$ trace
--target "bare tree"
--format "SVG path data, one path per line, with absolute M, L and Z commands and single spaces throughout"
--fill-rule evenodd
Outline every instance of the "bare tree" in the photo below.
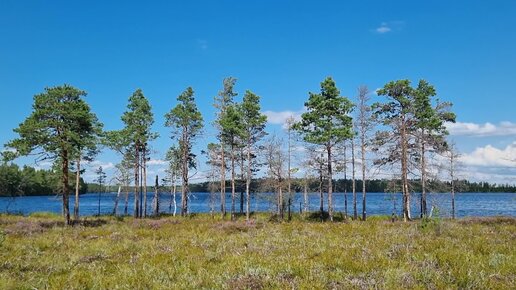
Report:
M 286 175 L 285 169 L 286 157 L 283 151 L 282 146 L 283 140 L 273 135 L 265 142 L 264 148 L 265 156 L 268 170 L 267 172 L 271 185 L 274 189 L 276 193 L 276 203 L 277 209 L 276 211 L 279 217 L 282 219 L 284 218 L 284 200 L 283 191 L 285 175 Z
M 361 162 L 362 184 L 362 220 L 366 220 L 367 213 L 366 208 L 366 170 L 367 166 L 366 159 L 366 153 L 370 136 L 369 135 L 374 126 L 371 106 L 368 104 L 370 100 L 369 91 L 367 86 L 360 86 L 358 89 L 358 95 L 357 112 L 358 114 L 356 124 L 357 129 L 360 141 Z
M 451 143 L 449 146 L 448 154 L 449 164 L 450 189 L 451 197 L 451 201 L 452 219 L 455 219 L 456 215 L 455 198 L 455 193 L 456 187 L 455 183 L 456 177 L 456 172 L 457 160 L 460 156 L 456 148 L 455 144 Z

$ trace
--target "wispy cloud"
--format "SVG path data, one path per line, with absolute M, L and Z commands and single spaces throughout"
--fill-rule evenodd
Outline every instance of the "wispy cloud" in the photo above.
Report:
M 93 161 L 88 163 L 88 165 L 91 167 L 96 167 L 94 168 L 102 167 L 104 171 L 105 170 L 111 169 L 115 167 L 114 163 L 110 162 L 104 162 L 99 160 L 95 160 Z
M 400 31 L 403 27 L 405 24 L 405 22 L 403 21 L 389 21 L 385 22 L 382 22 L 382 23 L 372 31 L 378 34 L 384 34 L 395 31 Z
M 466 122 L 448 123 L 447 122 L 446 126 L 451 135 L 460 136 L 472 136 L 476 137 L 497 136 L 511 136 L 516 135 L 516 123 L 506 121 L 500 123 L 496 125 L 488 122 L 483 124 L 470 123 Z
M 286 122 L 288 118 L 293 117 L 295 121 L 299 121 L 304 110 L 294 111 L 289 110 L 281 111 L 274 111 L 268 110 L 263 112 L 263 114 L 267 116 L 267 121 L 269 124 L 282 125 L 285 129 L 286 125 Z
M 147 165 L 151 166 L 154 165 L 165 165 L 168 163 L 164 160 L 158 159 L 152 159 L 148 161 L 147 160 Z
M 391 31 L 391 28 L 387 26 L 381 25 L 383 26 L 381 26 L 377 28 L 376 27 L 376 32 L 381 34 L 386 33 Z

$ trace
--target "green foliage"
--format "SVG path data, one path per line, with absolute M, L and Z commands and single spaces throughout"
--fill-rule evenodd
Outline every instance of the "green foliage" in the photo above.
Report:
M 179 141 L 180 151 L 184 150 L 188 151 L 189 161 L 187 162 L 191 163 L 191 159 L 195 157 L 191 155 L 192 141 L 201 133 L 203 126 L 203 118 L 195 103 L 194 92 L 192 88 L 188 87 L 183 93 L 179 95 L 177 99 L 179 103 L 168 113 L 165 116 L 166 121 L 165 126 L 172 128 L 172 137 Z
M 267 134 L 264 130 L 267 121 L 267 117 L 261 113 L 260 102 L 260 97 L 252 92 L 247 90 L 243 98 L 243 101 L 240 107 L 241 111 L 242 121 L 244 139 L 253 144 L 257 142 Z
M 15 164 L 4 164 L 0 164 L 0 196 L 24 196 L 47 195 L 54 195 L 59 192 L 59 182 L 60 174 L 50 170 L 45 170 L 41 169 L 37 170 L 29 166 L 24 166 L 21 168 Z M 81 177 L 80 179 L 80 194 L 84 194 L 88 189 L 87 185 Z M 70 188 L 75 189 L 75 172 L 70 172 L 69 175 L 73 178 L 70 178 L 69 183 Z
M 236 146 L 240 144 L 238 140 L 245 136 L 245 130 L 242 116 L 239 104 L 230 104 L 226 109 L 221 118 L 220 122 L 222 129 L 222 138 L 225 142 L 227 144 Z
M 305 104 L 307 112 L 303 113 L 300 122 L 293 125 L 293 129 L 300 131 L 307 142 L 321 145 L 334 144 L 353 137 L 352 126 L 352 119 L 349 114 L 354 106 L 348 98 L 340 96 L 340 91 L 338 90 L 334 81 L 330 76 L 321 83 L 321 93 L 317 94 L 313 93 L 309 93 L 309 99 Z
M 101 125 L 97 120 L 96 116 L 91 112 L 89 106 L 82 98 L 86 96 L 86 92 L 67 85 L 55 87 L 46 88 L 45 92 L 34 96 L 33 112 L 14 130 L 20 137 L 7 143 L 6 147 L 12 149 L 6 157 L 11 158 L 22 155 L 27 155 L 35 152 L 46 159 L 54 159 L 60 156 L 63 151 L 67 151 L 71 153 L 75 149 L 87 146 L 94 146 L 86 136 L 94 136 L 99 133 Z
M 46 218 L 2 216 L 0 227 L 5 236 L 0 255 L 0 289 L 25 288 L 75 289 L 80 288 L 167 289 L 335 289 L 422 289 L 426 288 L 439 289 L 455 288 L 476 289 L 513 289 L 516 270 L 515 241 L 516 222 L 514 218 L 490 219 L 443 220 L 440 236 L 431 231 L 422 231 L 417 223 L 393 223 L 387 220 L 351 221 L 344 223 L 327 223 L 304 221 L 295 216 L 291 223 L 268 222 L 269 215 L 257 213 L 249 223 L 242 220 L 234 222 L 222 221 L 220 217 L 200 214 L 188 219 L 168 217 L 154 220 L 137 220 L 127 217 L 122 220 L 108 217 L 72 228 L 63 228 L 58 217 Z M 66 256 L 62 253 L 66 244 Z
M 142 145 L 150 141 L 155 139 L 159 136 L 158 133 L 151 132 L 151 128 L 154 122 L 154 119 L 151 106 L 141 89 L 137 89 L 129 98 L 129 102 L 127 106 L 127 111 L 123 114 L 121 118 L 125 125 L 125 127 L 122 132 L 113 133 L 112 137 L 120 143 L 137 142 Z

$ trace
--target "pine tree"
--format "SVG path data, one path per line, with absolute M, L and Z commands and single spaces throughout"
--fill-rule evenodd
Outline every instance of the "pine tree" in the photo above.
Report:
M 192 153 L 192 149 L 193 143 L 200 133 L 203 127 L 203 118 L 195 103 L 194 92 L 192 88 L 188 87 L 183 93 L 179 95 L 177 99 L 179 103 L 168 113 L 165 116 L 166 121 L 165 126 L 172 128 L 172 138 L 176 139 L 179 144 L 181 167 L 182 183 L 181 206 L 181 215 L 184 216 L 188 214 L 189 171 L 190 168 L 195 168 L 195 159 L 196 155 Z
M 84 100 L 85 92 L 68 85 L 46 88 L 44 92 L 34 96 L 33 112 L 14 130 L 19 137 L 7 143 L 5 147 L 10 150 L 3 153 L 5 159 L 11 160 L 19 156 L 36 154 L 39 160 L 47 159 L 59 163 L 61 175 L 61 190 L 64 216 L 66 224 L 70 224 L 69 198 L 69 171 L 70 161 L 80 150 L 89 146 L 91 140 L 83 137 L 98 134 L 101 126 L 96 117 L 91 111 L 89 106 Z
M 333 197 L 332 193 L 333 189 L 332 178 L 332 159 L 333 155 L 332 150 L 335 145 L 353 136 L 352 125 L 352 119 L 349 115 L 353 107 L 352 103 L 345 97 L 340 96 L 340 92 L 336 86 L 335 82 L 330 76 L 321 83 L 321 91 L 319 94 L 313 93 L 309 93 L 309 100 L 304 104 L 308 111 L 303 113 L 301 121 L 294 125 L 294 129 L 298 130 L 307 142 L 324 146 L 327 156 L 328 190 L 328 212 L 330 221 L 333 221 Z

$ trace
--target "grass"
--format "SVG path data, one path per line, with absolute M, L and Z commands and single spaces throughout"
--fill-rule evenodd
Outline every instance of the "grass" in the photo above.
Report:
M 516 218 L 483 218 L 402 223 L 389 221 L 389 217 L 374 217 L 365 222 L 353 221 L 334 223 L 305 220 L 295 214 L 292 222 L 278 222 L 264 214 L 258 214 L 249 224 L 242 220 L 234 222 L 225 221 L 205 215 L 197 215 L 190 218 L 168 217 L 138 220 L 129 217 L 119 218 L 106 217 L 85 219 L 73 227 L 64 227 L 59 216 L 48 214 L 34 214 L 28 217 L 0 215 L 0 289 L 33 289 L 37 288 L 64 289 L 214 289 L 306 289 L 431 288 L 509 289 L 516 285 Z

